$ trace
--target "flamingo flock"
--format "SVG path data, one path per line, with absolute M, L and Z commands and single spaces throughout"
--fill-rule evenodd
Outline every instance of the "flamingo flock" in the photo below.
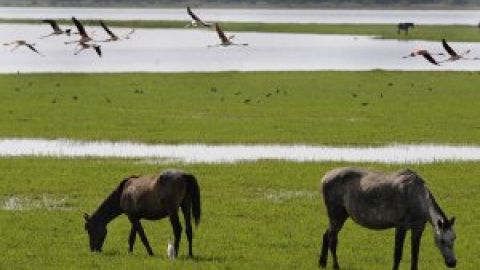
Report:
M 77 44 L 73 55 L 77 55 L 81 52 L 88 49 L 93 49 L 100 58 L 102 56 L 101 45 L 97 44 L 100 42 L 113 42 L 130 39 L 132 34 L 134 34 L 135 29 L 130 30 L 129 32 L 121 35 L 115 33 L 101 20 L 98 22 L 108 36 L 108 38 L 101 40 L 94 40 L 93 36 L 95 32 L 88 33 L 85 29 L 84 25 L 76 18 L 72 16 L 72 20 L 78 32 L 72 32 L 72 29 L 62 29 L 54 19 L 46 19 L 41 22 L 50 24 L 53 30 L 50 34 L 39 37 L 42 39 L 54 36 L 59 36 L 64 35 L 69 37 L 73 35 L 80 35 L 79 39 L 65 42 L 65 44 Z M 415 49 L 402 58 L 408 58 L 421 56 L 432 64 L 438 66 L 445 62 L 452 62 L 462 60 L 480 60 L 480 57 L 466 57 L 472 50 L 467 50 L 461 53 L 459 53 L 450 46 L 444 38 L 441 43 L 446 53 L 433 53 L 425 49 Z M 221 43 L 212 45 L 208 45 L 209 48 L 223 46 L 223 47 L 232 46 L 247 46 L 249 43 L 237 43 L 233 42 L 235 35 L 227 36 L 218 23 L 208 22 L 204 21 L 191 10 L 190 6 L 187 6 L 187 12 L 192 20 L 184 27 L 209 28 L 213 27 Z M 20 47 L 25 47 L 41 56 L 45 56 L 36 49 L 36 44 L 23 40 L 16 40 L 11 42 L 2 44 L 6 46 L 13 46 L 12 52 L 16 50 Z M 447 58 L 438 61 L 434 56 L 445 56 L 446 54 Z
M 100 58 L 102 56 L 101 45 L 96 44 L 100 42 L 107 42 L 118 41 L 131 38 L 129 37 L 134 33 L 134 29 L 127 33 L 121 36 L 119 36 L 112 32 L 101 19 L 99 22 L 101 26 L 109 37 L 104 40 L 95 40 L 91 37 L 95 34 L 95 31 L 89 32 L 86 31 L 84 25 L 76 18 L 72 16 L 72 20 L 78 32 L 73 33 L 71 29 L 62 29 L 56 21 L 52 19 L 46 19 L 41 22 L 50 24 L 53 30 L 50 34 L 39 37 L 39 39 L 48 38 L 54 36 L 60 36 L 64 35 L 69 37 L 73 35 L 79 35 L 79 39 L 65 42 L 65 44 L 75 44 L 74 55 L 77 55 L 84 50 L 89 49 L 93 49 Z M 14 51 L 20 47 L 25 47 L 42 56 L 45 56 L 37 50 L 34 43 L 28 42 L 25 40 L 16 40 L 11 42 L 2 44 L 5 46 L 14 46 L 10 51 Z
M 418 56 L 422 56 L 429 62 L 434 65 L 440 66 L 439 65 L 444 62 L 452 62 L 460 60 L 480 60 L 480 57 L 465 57 L 472 51 L 470 49 L 465 51 L 461 53 L 457 53 L 447 42 L 446 39 L 442 39 L 441 43 L 448 56 L 442 60 L 436 60 L 432 55 L 440 55 L 444 57 L 445 53 L 432 53 L 425 49 L 421 49 L 413 50 L 410 54 L 403 57 L 406 58 Z

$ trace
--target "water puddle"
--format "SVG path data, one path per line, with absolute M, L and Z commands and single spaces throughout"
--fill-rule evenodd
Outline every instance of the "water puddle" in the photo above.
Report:
M 10 211 L 16 211 L 37 210 L 60 211 L 68 211 L 73 209 L 72 205 L 68 203 L 67 198 L 57 198 L 53 196 L 46 194 L 36 196 L 28 197 L 23 197 L 11 196 L 0 199 L 0 209 Z
M 135 158 L 147 163 L 170 163 L 174 162 L 197 163 L 229 163 L 246 161 L 269 160 L 283 160 L 301 162 L 326 162 L 330 161 L 343 162 L 408 163 L 429 163 L 451 161 L 480 161 L 480 147 L 464 145 L 443 145 L 427 144 L 417 145 L 397 144 L 375 147 L 369 146 L 359 147 L 337 146 L 318 146 L 294 144 L 290 145 L 245 145 L 241 144 L 221 145 L 189 144 L 170 145 L 162 144 L 148 144 L 135 142 L 85 141 L 79 141 L 64 139 L 49 140 L 45 139 L 25 139 L 5 138 L 0 140 L 0 157 L 21 157 L 25 156 L 44 157 L 79 158 L 93 157 L 100 158 Z
M 264 194 L 265 199 L 269 201 L 276 202 L 278 203 L 287 201 L 298 198 L 306 198 L 312 200 L 319 195 L 316 193 L 311 191 L 291 190 L 283 190 L 281 191 L 269 191 Z

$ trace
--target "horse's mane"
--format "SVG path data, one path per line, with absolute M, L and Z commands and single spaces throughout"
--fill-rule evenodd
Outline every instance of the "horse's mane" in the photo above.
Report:
M 425 187 L 426 192 L 429 200 L 431 201 L 432 205 L 437 213 L 440 215 L 443 221 L 447 221 L 448 220 L 446 215 L 440 207 L 436 201 L 433 195 L 427 187 Z
M 109 196 L 102 202 L 98 208 L 92 215 L 91 219 L 96 222 L 107 223 L 111 220 L 122 213 L 119 205 L 120 203 L 120 198 L 126 183 L 130 178 L 136 178 L 139 176 L 131 176 L 122 180 L 115 190 L 113 190 Z

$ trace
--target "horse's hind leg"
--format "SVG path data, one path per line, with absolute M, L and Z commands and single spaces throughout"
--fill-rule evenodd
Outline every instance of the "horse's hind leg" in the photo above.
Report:
M 328 228 L 325 233 L 323 235 L 322 247 L 320 256 L 319 261 L 319 266 L 323 268 L 324 268 L 327 266 L 328 250 L 328 244 L 329 240 L 328 233 Z
M 193 237 L 193 232 L 191 222 L 191 207 L 190 200 L 185 200 L 181 207 L 184 217 L 186 229 L 186 234 L 188 239 L 189 245 L 189 256 L 193 258 L 193 249 L 192 245 Z
M 153 251 L 146 236 L 143 228 L 140 222 L 140 220 L 135 218 L 129 217 L 130 222 L 131 221 L 133 227 L 132 231 L 134 228 L 139 234 L 141 240 L 147 250 L 148 254 L 152 256 L 153 256 Z
M 334 209 L 328 209 L 329 223 L 330 223 L 329 227 L 327 231 L 328 235 L 328 245 L 332 254 L 333 264 L 333 269 L 340 269 L 338 262 L 336 251 L 338 243 L 338 234 L 342 228 L 345 222 L 348 217 L 348 213 L 346 211 L 343 207 L 331 207 Z
M 175 248 L 175 255 L 178 256 L 179 246 L 180 241 L 181 237 L 182 228 L 178 215 L 177 209 L 177 211 L 173 211 L 173 212 L 169 214 L 169 218 L 173 229 L 175 240 L 174 246 Z

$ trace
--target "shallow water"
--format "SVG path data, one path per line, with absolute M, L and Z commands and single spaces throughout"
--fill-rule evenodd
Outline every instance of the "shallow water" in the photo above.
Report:
M 424 48 L 436 52 L 444 52 L 440 42 L 384 40 L 362 37 L 339 35 L 289 34 L 259 33 L 226 33 L 236 35 L 235 41 L 239 43 L 248 43 L 250 46 L 208 48 L 208 45 L 218 44 L 218 38 L 213 31 L 193 29 L 138 29 L 130 40 L 110 43 L 100 43 L 103 55 L 100 59 L 93 50 L 86 50 L 77 55 L 72 54 L 76 46 L 63 44 L 72 39 L 68 37 L 53 37 L 39 40 L 38 37 L 49 34 L 51 29 L 44 25 L 18 25 L 0 24 L 0 42 L 3 43 L 28 37 L 45 57 L 40 56 L 23 46 L 10 53 L 10 47 L 0 46 L 0 73 L 31 72 L 141 72 L 260 71 L 347 70 L 371 70 L 375 69 L 396 70 L 457 70 L 480 71 L 480 61 L 461 61 L 434 66 L 421 57 L 402 59 L 414 48 Z M 472 56 L 480 56 L 480 44 L 451 42 L 451 46 L 460 52 L 468 49 L 472 50 Z M 107 38 L 101 28 L 91 26 L 87 31 L 96 31 L 95 39 L 101 40 Z M 126 33 L 131 29 L 112 28 L 118 34 Z
M 76 141 L 64 139 L 53 140 L 39 139 L 0 139 L 0 157 L 14 157 L 23 156 L 79 158 L 88 157 L 111 158 L 137 158 L 150 163 L 161 162 L 212 163 L 228 163 L 246 161 L 255 161 L 265 159 L 294 161 L 299 162 L 314 162 L 333 161 L 356 162 L 401 163 L 428 163 L 448 161 L 480 161 L 480 146 L 431 145 L 408 145 L 396 144 L 378 147 L 348 147 L 297 145 L 243 145 L 239 144 L 225 145 L 184 144 L 178 145 L 156 145 L 133 142 L 81 141 Z
M 10 211 L 16 211 L 37 210 L 60 211 L 66 211 L 70 210 L 74 207 L 68 203 L 66 197 L 60 198 L 54 197 L 50 195 L 46 194 L 36 196 L 32 197 L 23 197 L 11 196 L 3 198 L 0 198 L 0 209 Z
M 438 24 L 442 25 L 453 24 L 476 25 L 480 19 L 480 11 L 476 10 L 328 10 L 306 9 L 208 9 L 194 8 L 194 12 L 205 21 L 224 22 L 222 21 L 239 22 L 288 23 L 397 23 L 406 21 L 421 24 Z M 102 9 L 88 8 L 0 8 L 0 18 L 28 18 L 32 19 L 59 18 L 68 19 L 73 16 L 82 19 L 137 20 L 190 20 L 185 9 L 162 9 L 106 8 Z

